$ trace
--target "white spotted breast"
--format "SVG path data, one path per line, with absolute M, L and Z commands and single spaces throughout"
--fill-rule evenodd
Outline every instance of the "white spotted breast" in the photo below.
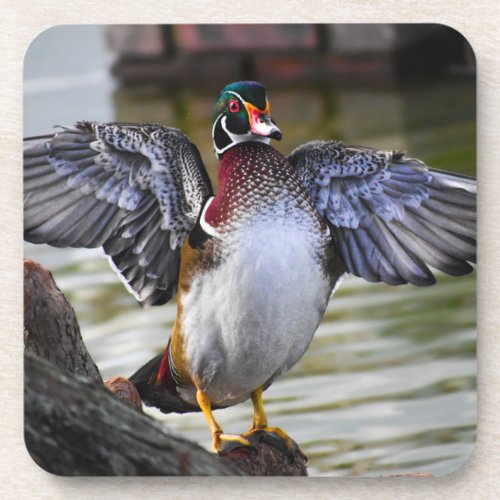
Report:
M 203 223 L 215 237 L 208 243 L 210 258 L 216 265 L 200 267 L 204 270 L 194 277 L 188 291 L 182 295 L 182 328 L 185 345 L 184 351 L 192 376 L 202 385 L 214 404 L 227 406 L 247 399 L 252 391 L 290 369 L 302 356 L 310 342 L 326 308 L 331 292 L 339 273 L 332 272 L 333 248 L 328 229 L 314 208 L 307 192 L 291 166 L 275 149 L 263 144 L 244 143 L 233 148 L 225 154 L 221 163 L 221 176 L 217 195 L 204 212 Z M 194 402 L 194 390 L 180 389 L 184 399 Z

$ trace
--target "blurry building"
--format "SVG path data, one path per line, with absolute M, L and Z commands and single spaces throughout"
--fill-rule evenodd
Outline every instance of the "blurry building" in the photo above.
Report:
M 182 25 L 110 26 L 107 31 L 110 48 L 120 55 L 114 67 L 114 74 L 123 82 L 161 81 L 172 84 L 210 83 L 212 75 L 217 75 L 217 79 L 227 81 L 243 79 L 265 80 L 268 84 L 316 82 L 321 83 L 326 81 L 388 83 L 402 77 L 409 77 L 424 72 L 474 71 L 474 58 L 469 45 L 462 35 L 451 28 L 437 24 L 350 24 L 324 25 L 298 24 L 220 25 Z

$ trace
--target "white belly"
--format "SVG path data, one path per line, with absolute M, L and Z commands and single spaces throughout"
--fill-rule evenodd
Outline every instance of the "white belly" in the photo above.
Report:
M 190 291 L 182 297 L 183 310 L 187 313 L 183 322 L 186 353 L 191 370 L 215 404 L 234 404 L 248 398 L 251 392 L 264 384 L 270 379 L 289 370 L 303 355 L 324 313 L 332 287 L 315 255 L 311 234 L 288 222 L 281 225 L 260 225 L 237 231 L 238 241 L 222 264 L 201 279 L 193 282 Z M 184 390 L 183 397 L 194 402 L 194 391 Z M 317 238 L 314 246 L 318 248 Z

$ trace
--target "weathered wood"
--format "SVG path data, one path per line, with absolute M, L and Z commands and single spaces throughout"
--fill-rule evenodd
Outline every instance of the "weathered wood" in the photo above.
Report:
M 96 382 L 102 382 L 102 378 L 96 365 L 90 356 L 82 339 L 78 323 L 74 311 L 62 293 L 57 287 L 50 272 L 42 266 L 28 259 L 24 259 L 24 333 L 25 351 L 39 356 L 60 368 L 75 374 L 82 375 Z
M 294 450 L 288 451 L 284 442 L 279 438 L 263 432 L 259 432 L 250 436 L 249 439 L 254 446 L 252 447 L 238 447 L 221 457 L 224 462 L 232 468 L 236 467 L 247 474 L 253 476 L 307 476 L 307 459 L 294 442 Z
M 159 422 L 122 403 L 101 385 L 66 374 L 50 363 L 27 352 L 25 359 L 25 440 L 28 451 L 36 462 L 47 471 L 60 475 L 236 475 L 236 471 L 228 467 L 217 457 L 195 444 L 172 434 Z
M 255 436 L 254 447 L 238 447 L 222 457 L 208 452 L 196 444 L 173 434 L 162 424 L 142 412 L 135 387 L 126 378 L 118 377 L 103 382 L 98 370 L 84 345 L 73 309 L 55 284 L 49 271 L 32 261 L 25 260 L 25 438 L 29 453 L 41 467 L 52 473 L 63 475 L 307 475 L 305 458 L 297 448 L 293 453 L 284 453 L 269 436 Z
M 142 412 L 142 402 L 140 394 L 134 384 L 125 377 L 113 377 L 103 381 L 108 390 L 118 399 L 123 402 L 132 406 L 138 411 Z

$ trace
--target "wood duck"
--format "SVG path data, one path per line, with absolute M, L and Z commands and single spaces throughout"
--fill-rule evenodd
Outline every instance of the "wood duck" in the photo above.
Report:
M 233 443 L 245 445 L 256 431 L 274 432 L 290 444 L 288 436 L 281 429 L 268 426 L 261 393 L 298 362 L 306 350 L 322 318 L 333 291 L 344 273 L 350 273 L 372 282 L 426 286 L 436 282 L 428 265 L 456 277 L 471 272 L 476 253 L 475 226 L 476 181 L 472 178 L 433 169 L 399 152 L 349 146 L 337 141 L 309 141 L 285 157 L 270 145 L 271 139 L 281 139 L 281 132 L 271 117 L 266 88 L 258 82 L 236 82 L 225 87 L 218 96 L 213 115 L 212 139 L 220 165 L 218 192 L 214 194 L 202 160 L 196 147 L 182 131 L 161 125 L 81 122 L 72 127 L 62 127 L 54 135 L 25 139 L 25 239 L 31 242 L 74 247 L 103 247 L 113 267 L 141 306 L 165 304 L 177 291 L 177 317 L 165 353 L 153 359 L 131 377 L 145 402 L 167 412 L 203 411 L 211 430 L 215 451 Z M 224 435 L 211 410 L 236 404 L 251 398 L 255 415 L 249 432 L 241 435 Z

